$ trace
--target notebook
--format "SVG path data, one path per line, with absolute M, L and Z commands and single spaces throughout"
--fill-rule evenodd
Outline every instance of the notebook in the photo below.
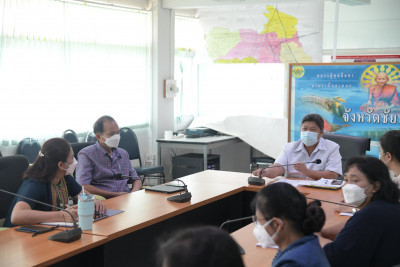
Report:
M 95 213 L 93 217 L 93 220 L 94 222 L 108 217 L 113 216 L 120 213 L 125 212 L 122 210 L 107 209 L 106 213 L 102 214 Z M 65 227 L 73 227 L 73 223 L 67 222 L 45 222 L 39 224 L 46 225 L 56 226 Z M 79 225 L 79 222 L 76 223 Z
M 177 192 L 185 190 L 186 189 L 182 186 L 178 187 L 179 186 L 160 185 L 156 185 L 156 186 L 149 187 L 144 190 L 148 191 L 152 191 L 157 192 L 166 193 L 168 194 Z

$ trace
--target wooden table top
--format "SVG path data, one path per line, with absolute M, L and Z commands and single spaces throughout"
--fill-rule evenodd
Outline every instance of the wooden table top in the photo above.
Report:
M 233 172 L 214 170 L 207 170 L 202 172 L 186 176 L 181 178 L 185 183 L 196 182 L 206 183 L 210 183 L 214 185 L 220 184 L 224 184 L 233 185 L 241 187 L 246 191 L 250 191 L 257 192 L 264 186 L 256 186 L 248 184 L 248 178 L 250 175 L 250 173 L 245 173 Z M 341 202 L 343 198 L 342 189 L 332 190 L 316 188 L 309 187 L 303 186 L 298 186 L 297 189 L 307 197 L 308 197 L 335 202 Z
M 34 237 L 29 233 L 19 232 L 12 228 L 0 232 L 0 242 L 1 246 L 0 253 L 0 260 L 1 266 L 47 266 L 100 245 L 106 242 L 107 238 L 101 236 L 82 234 L 81 239 L 67 244 L 48 240 L 48 237 L 60 231 L 54 231 L 38 235 Z
M 106 200 L 105 203 L 108 208 L 124 210 L 123 213 L 95 222 L 91 231 L 84 231 L 80 240 L 67 244 L 47 240 L 54 232 L 42 234 L 32 238 L 30 234 L 18 232 L 13 229 L 4 230 L 0 232 L 0 262 L 5 266 L 24 266 L 29 265 L 34 266 L 49 265 L 103 244 L 111 240 L 194 209 L 239 193 L 243 191 L 249 191 L 256 192 L 262 188 L 261 186 L 250 186 L 247 181 L 250 174 L 208 170 L 182 178 L 192 195 L 191 202 L 177 203 L 166 200 L 173 194 L 166 194 L 142 190 L 137 192 Z M 247 255 L 251 255 L 254 247 L 254 253 L 259 253 L 260 248 L 255 247 L 255 239 L 252 233 L 252 224 L 234 232 L 233 236 L 238 239 L 239 243 L 243 242 L 246 252 L 245 261 L 248 261 Z M 298 187 L 299 191 L 303 192 L 306 196 L 333 201 L 340 201 L 342 197 L 341 189 L 334 191 L 319 189 Z M 323 203 L 327 218 L 326 227 L 349 218 L 339 216 L 333 209 L 333 204 Z M 268 253 L 274 253 L 267 250 L 261 250 L 261 256 L 253 261 L 260 260 L 260 264 L 252 262 L 250 266 L 265 266 L 267 258 L 272 260 Z
M 227 197 L 241 192 L 243 188 L 233 185 L 225 184 L 213 185 L 209 183 L 201 183 L 188 180 L 187 185 L 189 190 L 192 194 L 192 198 L 190 202 L 183 203 L 179 203 L 168 201 L 167 198 L 175 194 L 167 194 L 147 191 L 143 190 L 113 198 L 105 201 L 107 208 L 114 209 L 124 210 L 124 212 L 108 218 L 95 222 L 91 231 L 83 231 L 86 233 L 107 236 L 111 239 L 116 238 L 140 229 L 183 213 Z

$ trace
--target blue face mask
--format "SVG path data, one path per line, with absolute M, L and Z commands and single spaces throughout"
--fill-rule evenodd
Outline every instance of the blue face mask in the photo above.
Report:
M 314 132 L 306 131 L 301 131 L 301 139 L 304 145 L 309 146 L 311 146 L 317 143 L 318 141 L 318 133 Z

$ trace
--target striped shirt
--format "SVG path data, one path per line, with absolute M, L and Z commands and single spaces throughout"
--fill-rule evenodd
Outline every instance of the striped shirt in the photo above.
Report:
M 91 185 L 103 190 L 114 192 L 129 192 L 131 191 L 126 183 L 131 183 L 139 178 L 136 172 L 133 168 L 129 159 L 129 155 L 124 149 L 118 148 L 113 148 L 113 154 L 111 157 L 104 148 L 97 141 L 96 143 L 81 150 L 78 154 L 78 164 L 76 170 L 76 180 L 81 185 Z M 127 176 L 138 177 L 136 178 L 116 178 L 120 174 L 123 176 Z

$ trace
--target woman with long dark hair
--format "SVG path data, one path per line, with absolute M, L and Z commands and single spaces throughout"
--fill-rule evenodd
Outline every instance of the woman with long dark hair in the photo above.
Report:
M 82 190 L 82 188 L 71 175 L 74 171 L 77 164 L 73 151 L 67 141 L 61 138 L 54 138 L 46 141 L 43 145 L 33 165 L 28 168 L 24 175 L 24 181 L 17 194 L 61 208 L 68 210 L 74 217 L 77 221 L 77 206 L 70 206 L 68 202 L 70 197 L 77 202 L 78 195 Z M 55 222 L 64 221 L 71 222 L 72 218 L 66 212 L 37 203 L 21 197 L 15 197 L 10 208 L 5 221 L 5 226 L 10 227 L 14 225 L 31 224 L 35 224 L 45 222 Z M 105 206 L 99 201 L 95 201 L 95 209 L 100 212 L 105 212 Z

